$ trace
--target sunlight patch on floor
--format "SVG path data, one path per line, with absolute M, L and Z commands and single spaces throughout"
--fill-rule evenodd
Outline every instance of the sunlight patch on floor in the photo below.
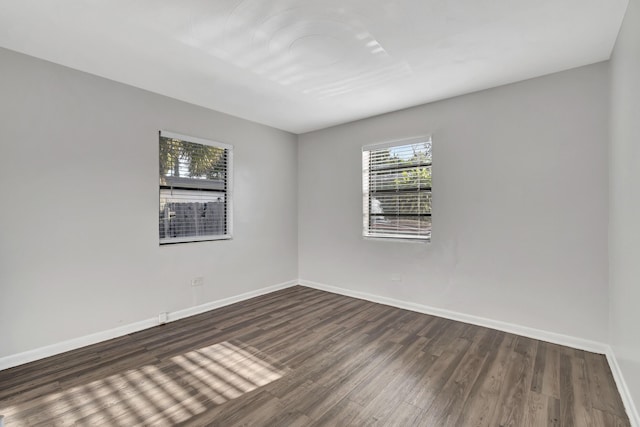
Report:
M 103 378 L 59 392 L 52 393 L 2 409 L 7 425 L 29 425 L 41 422 L 50 422 L 60 425 L 75 424 L 128 426 L 141 423 L 150 424 L 173 424 L 186 421 L 192 417 L 283 377 L 284 371 L 275 367 L 254 349 L 244 349 L 227 341 L 175 356 L 156 365 L 147 365 Z

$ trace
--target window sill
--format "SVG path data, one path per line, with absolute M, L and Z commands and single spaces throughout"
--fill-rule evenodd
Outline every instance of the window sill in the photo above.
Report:
M 410 243 L 427 244 L 431 244 L 431 238 L 426 239 L 422 238 L 416 238 L 408 237 L 404 238 L 396 237 L 392 237 L 370 236 L 363 236 L 364 240 L 374 241 L 395 242 Z
M 160 246 L 176 244 L 184 243 L 201 242 L 223 240 L 228 240 L 232 239 L 232 235 L 222 235 L 218 236 L 195 236 L 187 237 L 171 238 L 163 239 L 159 242 Z

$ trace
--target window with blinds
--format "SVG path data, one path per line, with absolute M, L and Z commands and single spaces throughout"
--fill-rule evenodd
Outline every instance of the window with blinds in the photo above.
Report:
M 367 237 L 413 239 L 430 240 L 432 223 L 431 218 L 432 187 L 432 142 L 430 137 L 388 143 L 365 146 L 362 153 L 363 165 L 363 235 Z
M 159 236 L 161 245 L 166 244 L 225 239 L 231 238 L 231 187 L 232 146 L 220 143 L 172 133 L 160 130 L 159 143 Z

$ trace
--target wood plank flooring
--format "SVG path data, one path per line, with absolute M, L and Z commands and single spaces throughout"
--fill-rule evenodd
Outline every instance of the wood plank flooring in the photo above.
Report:
M 5 414 L 5 426 L 65 426 L 69 425 L 148 426 L 365 426 L 630 426 L 605 357 L 520 336 L 297 286 L 185 319 L 0 372 L 0 414 Z

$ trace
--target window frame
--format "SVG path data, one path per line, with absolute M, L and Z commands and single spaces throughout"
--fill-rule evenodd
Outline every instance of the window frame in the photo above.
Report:
M 162 238 L 158 235 L 160 246 L 170 246 L 175 244 L 225 240 L 229 240 L 233 239 L 233 196 L 234 192 L 233 183 L 233 145 L 207 139 L 164 130 L 158 131 L 158 152 L 157 158 L 160 159 L 160 144 L 161 138 L 174 139 L 197 144 L 223 149 L 227 151 L 226 170 L 226 187 L 225 191 L 226 215 L 226 233 L 219 235 L 193 236 Z M 162 186 L 158 182 L 158 207 L 160 203 Z
M 370 193 L 369 189 L 370 183 L 370 169 L 369 158 L 364 154 L 374 151 L 410 145 L 419 143 L 430 142 L 433 148 L 433 139 L 431 135 L 422 136 L 370 144 L 364 145 L 361 150 L 362 164 L 362 204 L 363 226 L 362 235 L 364 239 L 369 240 L 409 242 L 430 243 L 432 240 L 432 233 L 428 236 L 405 234 L 383 233 L 371 233 L 370 228 L 371 215 L 370 212 Z M 429 166 L 433 175 L 433 159 Z M 428 215 L 418 215 L 434 218 L 431 211 Z M 428 191 L 433 195 L 433 184 Z

